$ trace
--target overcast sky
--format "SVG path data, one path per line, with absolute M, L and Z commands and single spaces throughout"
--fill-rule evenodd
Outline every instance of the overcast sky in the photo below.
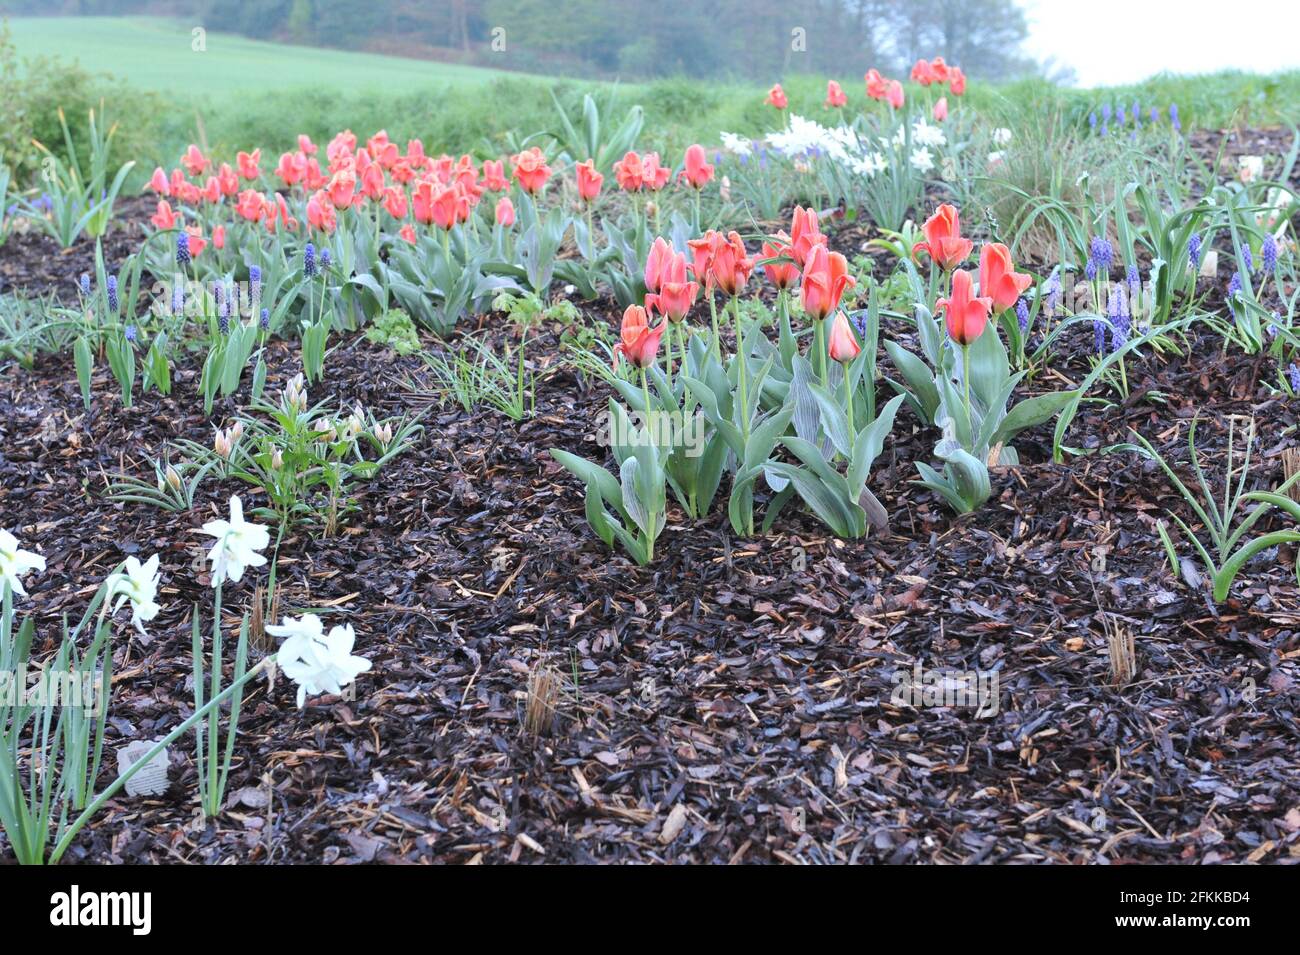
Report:
M 1300 67 L 1300 0 L 1248 0 L 1236 3 L 1219 0 L 1141 0 L 1021 0 L 1031 27 L 1026 50 L 1037 59 L 1052 57 L 1075 70 L 1078 84 L 1086 87 L 1110 85 L 1142 80 L 1158 72 L 1199 73 L 1234 68 L 1264 72 Z

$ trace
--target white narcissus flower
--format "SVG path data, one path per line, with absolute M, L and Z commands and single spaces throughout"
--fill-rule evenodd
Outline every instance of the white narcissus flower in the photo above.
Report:
M 927 173 L 934 168 L 934 163 L 932 155 L 928 148 L 918 148 L 913 150 L 910 157 L 910 165 L 919 172 L 923 174 Z
M 152 620 L 161 609 L 155 601 L 160 578 L 158 571 L 160 557 L 156 554 L 143 564 L 134 555 L 126 558 L 124 571 L 111 574 L 106 581 L 107 589 L 106 601 L 118 598 L 112 607 L 112 613 L 116 613 L 124 601 L 130 601 L 132 608 L 132 622 L 141 634 L 146 634 L 144 622 Z
M 360 674 L 371 669 L 371 661 L 351 654 L 355 641 L 352 625 L 336 626 L 322 637 L 323 626 L 317 616 L 305 615 L 296 621 L 288 619 L 280 626 L 267 627 L 268 634 L 288 636 L 276 654 L 276 662 L 285 675 L 298 684 L 297 707 L 303 708 L 307 696 L 325 693 L 338 694 Z
M 1010 129 L 1005 127 L 999 127 L 992 132 L 992 141 L 997 145 L 1007 145 L 1012 140 L 1012 133 Z
M 212 587 L 218 587 L 226 579 L 236 582 L 240 581 L 246 568 L 261 566 L 267 563 L 267 559 L 258 552 L 269 545 L 270 540 L 268 530 L 261 525 L 245 522 L 239 496 L 233 496 L 230 500 L 230 521 L 216 520 L 205 523 L 202 527 L 202 533 L 215 537 L 216 541 L 206 556 L 212 563 Z
M 19 548 L 17 539 L 8 531 L 0 529 L 0 590 L 6 582 L 15 595 L 26 597 L 27 594 L 21 583 L 21 576 L 32 570 L 44 570 L 46 566 L 45 560 L 42 556 Z

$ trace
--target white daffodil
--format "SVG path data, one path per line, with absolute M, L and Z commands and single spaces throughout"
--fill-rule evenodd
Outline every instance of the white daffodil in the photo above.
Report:
M 141 634 L 146 634 L 144 622 L 152 620 L 161 609 L 155 601 L 160 578 L 158 571 L 160 557 L 156 554 L 143 564 L 134 556 L 127 557 L 124 570 L 110 575 L 106 581 L 107 589 L 106 601 L 117 598 L 112 607 L 112 613 L 116 613 L 124 601 L 130 601 L 132 608 L 132 622 Z
M 230 521 L 216 520 L 205 523 L 201 529 L 204 534 L 214 536 L 216 540 L 206 557 L 212 562 L 212 587 L 218 587 L 226 579 L 236 582 L 240 581 L 246 568 L 261 566 L 267 563 L 267 559 L 258 552 L 270 545 L 269 533 L 265 527 L 244 521 L 241 501 L 238 496 L 232 496 L 230 503 Z
M 27 593 L 22 585 L 21 576 L 32 570 L 44 570 L 46 566 L 45 560 L 42 556 L 19 548 L 17 539 L 8 531 L 0 529 L 0 590 L 6 582 L 15 595 L 26 597 Z
M 1002 146 L 1007 145 L 1012 140 L 1012 132 L 1009 128 L 1003 127 L 999 127 L 992 132 L 992 140 L 994 144 Z
M 934 168 L 934 163 L 932 155 L 928 148 L 918 148 L 913 150 L 910 157 L 910 165 L 922 174 L 926 174 Z
M 333 627 L 326 636 L 320 636 L 323 627 L 318 617 L 306 614 L 295 622 L 288 620 L 279 627 L 268 627 L 267 631 L 275 635 L 288 635 L 277 653 L 276 661 L 281 670 L 298 685 L 297 706 L 303 708 L 307 696 L 325 693 L 338 694 L 360 674 L 371 669 L 371 661 L 351 654 L 356 637 L 351 625 Z

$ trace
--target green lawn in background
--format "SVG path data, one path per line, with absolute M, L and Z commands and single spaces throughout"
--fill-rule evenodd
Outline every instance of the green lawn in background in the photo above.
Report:
M 499 75 L 501 71 L 403 58 L 270 43 L 212 31 L 206 33 L 206 52 L 193 51 L 191 26 L 180 21 L 141 17 L 61 17 L 57 18 L 11 18 L 10 25 L 16 47 L 22 57 L 47 54 L 78 61 L 87 71 L 112 73 L 141 88 L 168 94 L 223 94 L 303 87 L 405 92 L 440 84 L 481 84 Z

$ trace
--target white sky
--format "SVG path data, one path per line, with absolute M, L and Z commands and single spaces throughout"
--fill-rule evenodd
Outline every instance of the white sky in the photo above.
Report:
M 1037 59 L 1052 57 L 1076 71 L 1078 84 L 1087 87 L 1113 85 L 1142 80 L 1158 72 L 1202 73 L 1231 68 L 1267 72 L 1300 67 L 1300 0 L 1074 0 L 1021 0 L 1031 27 L 1025 50 Z

